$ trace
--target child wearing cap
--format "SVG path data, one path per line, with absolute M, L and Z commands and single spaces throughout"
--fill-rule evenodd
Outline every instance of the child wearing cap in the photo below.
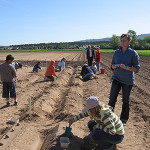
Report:
M 98 72 L 100 68 L 101 56 L 100 48 L 98 47 L 95 49 L 97 50 L 95 56 L 95 60 L 97 68 L 97 70 Z
M 88 122 L 88 127 L 90 131 L 90 136 L 93 141 L 100 146 L 98 147 L 102 149 L 107 149 L 112 150 L 115 145 L 122 142 L 122 141 L 124 137 L 124 129 L 123 125 L 121 121 L 112 110 L 112 108 L 111 107 L 107 105 L 101 104 L 97 96 L 92 96 L 88 98 L 85 103 L 85 107 L 82 112 L 76 116 L 68 120 L 70 127 L 71 125 L 71 124 L 85 117 L 91 116 L 90 117 L 91 121 Z
M 7 106 L 10 106 L 10 103 L 9 98 L 13 98 L 14 100 L 14 105 L 17 105 L 17 100 L 16 96 L 15 83 L 14 81 L 16 77 L 17 77 L 15 68 L 13 67 L 12 63 L 14 59 L 15 58 L 11 55 L 7 55 L 6 58 L 6 62 L 0 65 L 0 71 L 1 79 L 3 83 L 3 92 L 2 97 L 6 99 L 7 103 Z

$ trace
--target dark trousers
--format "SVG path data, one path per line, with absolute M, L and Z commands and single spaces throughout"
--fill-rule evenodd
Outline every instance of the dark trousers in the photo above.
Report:
M 101 149 L 112 149 L 113 145 L 116 144 L 121 143 L 122 139 L 123 141 L 124 135 L 117 135 L 119 134 L 112 135 L 103 131 L 104 130 L 98 129 L 93 130 L 93 126 L 97 124 L 95 121 L 89 121 L 88 123 L 88 127 L 90 131 L 90 136 L 93 141 L 97 144 L 98 144 Z
M 129 118 L 130 101 L 130 96 L 131 90 L 133 85 L 128 85 L 118 82 L 120 81 L 113 80 L 111 89 L 109 103 L 107 104 L 111 106 L 112 107 L 113 107 L 114 110 L 115 106 L 119 92 L 121 89 L 122 87 L 122 99 L 123 103 L 122 106 L 122 110 L 120 118 L 121 120 L 127 122 L 127 121 Z
M 50 76 L 46 76 L 50 81 L 54 81 L 54 77 L 52 75 Z
M 3 82 L 3 92 L 2 96 L 3 98 L 7 98 L 12 97 L 10 98 L 15 98 L 16 96 L 15 83 L 13 82 Z M 10 95 L 9 96 L 9 94 L 10 94 Z
M 93 58 L 94 57 L 89 57 L 88 60 L 88 66 L 92 66 Z

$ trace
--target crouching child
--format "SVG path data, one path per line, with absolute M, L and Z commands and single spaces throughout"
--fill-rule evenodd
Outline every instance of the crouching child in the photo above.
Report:
M 85 117 L 91 116 L 90 117 L 91 120 L 88 123 L 88 127 L 90 131 L 90 138 L 96 143 L 94 144 L 98 144 L 99 148 L 104 150 L 105 149 L 113 150 L 114 146 L 117 144 L 121 143 L 124 137 L 124 129 L 123 125 L 121 121 L 112 110 L 112 109 L 110 106 L 102 104 L 96 96 L 91 96 L 86 100 L 85 105 L 84 111 L 76 116 L 68 120 L 70 127 L 71 125 L 71 124 Z
M 56 61 L 52 60 L 46 71 L 44 79 L 46 81 L 50 80 L 48 81 L 54 81 L 54 76 L 58 77 L 57 76 L 55 72 L 55 62 Z
M 41 63 L 42 62 L 37 62 L 35 66 L 34 64 L 33 71 L 34 72 L 38 72 L 39 69 L 41 69 L 41 65 L 40 67 Z

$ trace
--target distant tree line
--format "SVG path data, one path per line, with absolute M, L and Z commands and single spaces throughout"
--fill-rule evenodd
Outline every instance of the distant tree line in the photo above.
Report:
M 30 50 L 34 49 L 33 50 L 37 49 L 42 50 L 48 50 L 55 49 L 53 50 L 62 49 L 83 49 L 87 48 L 88 45 L 92 45 L 93 48 L 99 46 L 102 48 L 109 49 L 111 49 L 110 42 L 108 41 L 96 41 L 92 42 L 69 42 L 53 43 L 47 43 L 31 44 L 16 45 L 12 45 L 9 47 L 12 47 L 12 50 L 20 49 L 21 50 Z
M 3 49 L 8 49 L 17 50 L 15 49 L 22 50 L 46 50 L 69 49 L 86 49 L 88 45 L 92 45 L 92 48 L 100 47 L 102 49 L 113 49 L 115 50 L 119 45 L 120 47 L 120 37 L 114 34 L 111 39 L 110 41 L 87 41 L 69 42 L 51 43 L 45 43 L 31 44 L 15 45 L 11 45 L 8 47 L 0 47 L 1 51 Z M 131 45 L 130 44 L 131 48 L 132 48 L 136 50 L 150 50 L 150 36 L 147 36 L 143 39 L 137 39 L 137 36 L 135 31 L 131 30 L 129 30 L 128 33 L 132 38 Z
M 130 47 L 136 50 L 150 50 L 150 36 L 146 36 L 144 39 L 137 39 L 137 36 L 135 31 L 131 30 L 129 30 L 128 33 L 132 38 L 131 44 Z M 116 49 L 120 44 L 120 37 L 116 35 L 113 35 L 111 39 L 110 44 L 113 49 Z

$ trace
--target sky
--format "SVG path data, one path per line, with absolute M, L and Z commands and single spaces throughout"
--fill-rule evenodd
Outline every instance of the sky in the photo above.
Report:
M 137 35 L 150 33 L 150 0 L 0 0 L 0 46 L 4 46 L 26 44 L 42 43 L 61 42 L 72 42 L 81 40 L 92 39 L 97 39 L 109 37 L 112 37 L 113 34 L 117 35 L 121 35 L 122 33 L 126 33 L 130 30 L 134 30 L 137 34 Z

